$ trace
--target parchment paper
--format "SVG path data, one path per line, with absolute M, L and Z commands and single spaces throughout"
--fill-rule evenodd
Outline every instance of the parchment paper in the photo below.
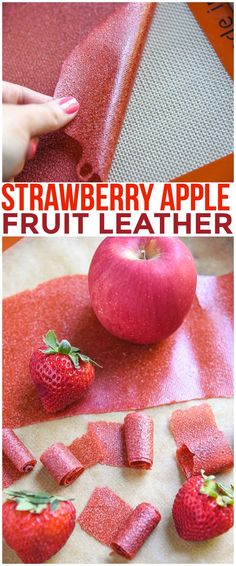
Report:
M 187 403 L 167 406 L 145 410 L 146 413 L 154 417 L 155 425 L 155 455 L 153 469 L 148 472 L 137 470 L 122 469 L 99 465 L 88 470 L 70 486 L 66 488 L 58 487 L 39 462 L 35 470 L 14 484 L 15 488 L 39 490 L 75 498 L 77 513 L 81 512 L 94 488 L 100 486 L 108 486 L 129 503 L 134 506 L 143 501 L 151 502 L 158 507 L 162 515 L 162 521 L 136 556 L 132 563 L 168 564 L 211 563 L 233 563 L 233 530 L 211 541 L 200 543 L 188 543 L 179 538 L 175 530 L 171 515 L 173 499 L 184 479 L 177 467 L 175 456 L 175 443 L 168 429 L 169 418 L 174 409 L 195 405 L 199 401 L 192 401 Z M 42 281 L 62 275 L 76 273 L 87 273 L 91 257 L 101 238 L 59 238 L 26 238 L 5 252 L 3 258 L 3 295 L 7 296 L 22 290 L 33 287 Z M 102 415 L 82 415 L 29 426 L 16 430 L 20 437 L 38 458 L 51 443 L 61 441 L 68 445 L 75 437 L 84 434 L 88 421 L 104 420 L 122 422 L 125 414 L 121 412 Z M 109 549 L 90 537 L 76 525 L 74 532 L 62 550 L 51 559 L 48 563 L 61 564 L 95 564 L 124 563 L 129 562 L 111 553 Z M 199 273 L 214 274 L 222 274 L 232 270 L 232 238 L 185 238 L 185 242 L 190 246 L 196 259 Z M 219 428 L 224 431 L 232 447 L 233 444 L 233 399 L 213 399 L 208 401 L 214 412 Z M 3 563 L 21 563 L 15 553 L 3 543 Z M 231 471 L 219 476 L 226 481 L 231 481 L 233 475 Z

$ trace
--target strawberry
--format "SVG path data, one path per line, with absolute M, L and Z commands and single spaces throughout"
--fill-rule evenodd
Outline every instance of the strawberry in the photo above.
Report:
M 52 413 L 56 412 L 79 400 L 88 389 L 95 377 L 94 365 L 101 367 L 87 356 L 81 353 L 79 349 L 73 346 L 65 339 L 59 343 L 54 332 L 49 330 L 47 334 L 43 339 L 47 347 L 45 350 L 38 349 L 33 352 L 30 361 L 30 374 L 39 394 L 44 408 L 47 412 Z
M 228 487 L 220 482 L 215 481 L 215 476 L 206 477 L 202 470 L 202 475 L 193 476 L 185 482 L 178 492 L 175 498 L 172 511 L 173 517 L 177 531 L 180 537 L 189 541 L 201 541 L 216 537 L 228 531 L 233 525 L 234 506 L 233 491 L 233 486 Z
M 3 505 L 2 515 L 3 527 L 3 535 L 7 543 L 17 554 L 23 563 L 41 563 L 46 561 L 60 550 L 64 545 L 71 534 L 75 526 L 76 512 L 75 508 L 71 501 L 55 496 L 51 496 L 44 493 L 35 493 L 23 491 L 13 491 L 9 489 L 5 491 L 7 498 Z

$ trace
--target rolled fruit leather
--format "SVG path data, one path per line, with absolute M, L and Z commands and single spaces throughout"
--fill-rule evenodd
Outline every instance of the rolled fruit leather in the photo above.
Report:
M 67 486 L 74 482 L 78 477 L 84 470 L 84 466 L 78 460 L 63 443 L 55 443 L 46 450 L 43 453 L 40 458 L 41 462 L 59 485 Z
M 147 415 L 139 413 L 131 413 L 124 418 L 124 431 L 128 465 L 131 467 L 137 467 L 147 469 L 151 469 L 153 462 L 153 447 L 154 425 L 153 419 Z
M 139 549 L 144 543 L 153 530 L 158 524 L 161 519 L 159 511 L 152 505 L 148 503 L 141 503 L 134 510 L 109 488 L 96 488 L 92 493 L 85 507 L 79 516 L 77 520 L 83 530 L 103 544 L 109 546 L 115 551 L 129 559 L 133 558 Z
M 208 404 L 202 404 L 200 405 L 191 407 L 187 409 L 174 411 L 170 420 L 170 428 L 177 445 L 176 457 L 180 467 L 187 478 L 200 474 L 202 469 L 207 475 L 219 473 L 233 467 L 233 453 L 227 439 L 222 431 L 218 429 L 212 409 Z
M 134 510 L 128 518 L 124 525 L 120 529 L 111 545 L 112 548 L 119 554 L 130 560 L 136 555 L 138 551 L 161 520 L 161 516 L 158 510 L 153 505 L 146 503 L 140 503 Z
M 7 428 L 3 428 L 2 435 L 2 449 L 4 454 L 11 462 L 19 472 L 23 473 L 27 473 L 33 470 L 37 460 L 33 455 L 23 443 L 17 436 L 14 431 Z

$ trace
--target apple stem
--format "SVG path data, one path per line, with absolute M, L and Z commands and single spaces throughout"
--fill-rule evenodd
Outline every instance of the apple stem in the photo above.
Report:
M 144 248 L 140 250 L 140 259 L 143 260 L 147 259 L 146 256 L 145 248 Z

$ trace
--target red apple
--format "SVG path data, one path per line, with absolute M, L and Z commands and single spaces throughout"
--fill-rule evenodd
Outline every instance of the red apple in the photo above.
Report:
M 119 338 L 140 344 L 150 344 L 163 340 L 173 333 L 182 323 L 190 308 L 195 295 L 197 274 L 195 265 L 191 252 L 178 237 L 106 237 L 99 246 L 94 255 L 90 266 L 88 280 L 91 303 L 94 311 L 101 324 L 112 334 Z

